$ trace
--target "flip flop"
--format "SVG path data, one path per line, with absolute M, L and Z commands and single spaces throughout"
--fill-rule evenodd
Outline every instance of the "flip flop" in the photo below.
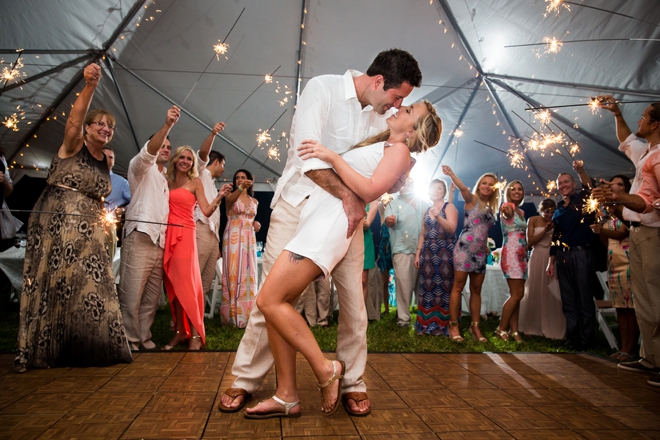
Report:
M 281 418 L 299 418 L 301 414 L 300 410 L 298 413 L 292 414 L 290 412 L 291 409 L 300 404 L 300 401 L 292 402 L 286 402 L 274 395 L 271 398 L 277 403 L 283 407 L 284 407 L 284 411 L 274 411 L 254 413 L 249 413 L 245 412 L 244 417 L 248 419 L 258 419 Z M 264 400 L 258 403 L 260 404 L 266 401 Z
M 352 411 L 348 402 L 349 400 L 353 400 L 358 404 L 362 401 L 369 399 L 366 392 L 347 392 L 342 395 L 342 403 L 347 413 L 352 416 L 361 417 L 369 415 L 371 412 L 371 406 L 366 411 L 360 412 Z
M 323 395 L 322 390 L 326 388 L 332 384 L 337 380 L 339 381 L 338 388 L 338 392 L 341 392 L 341 383 L 345 373 L 346 366 L 344 361 L 337 360 L 332 362 L 333 366 L 333 374 L 329 380 L 322 384 L 318 384 L 319 391 L 321 392 L 321 401 L 323 401 Z M 340 399 L 339 394 L 332 410 L 326 413 L 322 413 L 326 416 L 329 416 L 334 414 L 337 410 L 339 406 Z M 337 374 L 336 361 L 342 366 L 341 374 Z
M 230 387 L 223 393 L 235 400 L 237 397 L 242 396 L 243 400 L 239 406 L 235 407 L 228 407 L 223 405 L 222 401 L 219 403 L 218 408 L 219 411 L 225 413 L 234 413 L 240 411 L 244 407 L 247 400 L 251 395 L 244 389 L 240 388 L 236 388 Z

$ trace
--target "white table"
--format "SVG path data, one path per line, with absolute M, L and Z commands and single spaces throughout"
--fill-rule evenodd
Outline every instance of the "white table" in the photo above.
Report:
M 482 301 L 480 314 L 483 316 L 489 313 L 498 315 L 501 313 L 502 307 L 509 295 L 508 285 L 499 265 L 487 265 L 487 268 L 481 294 Z M 463 291 L 462 308 L 463 312 L 469 312 L 469 278 Z

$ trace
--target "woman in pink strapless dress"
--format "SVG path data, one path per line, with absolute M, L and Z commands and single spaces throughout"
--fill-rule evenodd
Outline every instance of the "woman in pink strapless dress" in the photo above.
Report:
M 188 350 L 198 350 L 205 345 L 204 314 L 204 296 L 197 254 L 196 231 L 194 216 L 194 207 L 198 203 L 203 215 L 210 216 L 219 205 L 221 200 L 230 190 L 230 186 L 226 185 L 220 190 L 217 197 L 209 204 L 204 194 L 202 182 L 197 176 L 197 155 L 189 146 L 182 146 L 177 149 L 172 156 L 167 173 L 170 190 L 168 224 L 163 261 L 165 286 L 173 317 L 175 334 L 172 340 L 162 349 L 167 351 L 189 340 Z

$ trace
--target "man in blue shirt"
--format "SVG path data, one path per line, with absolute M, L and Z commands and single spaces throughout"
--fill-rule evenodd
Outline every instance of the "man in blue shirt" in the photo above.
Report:
M 561 173 L 557 179 L 557 188 L 562 197 L 553 217 L 554 228 L 547 271 L 548 276 L 554 276 L 555 266 L 559 283 L 563 310 L 567 324 L 566 345 L 575 349 L 582 350 L 592 345 L 595 330 L 596 314 L 591 285 L 592 275 L 595 269 L 595 264 L 592 246 L 594 235 L 590 227 L 594 220 L 594 214 L 585 213 L 584 206 L 586 198 L 590 195 L 589 187 L 576 192 L 577 184 L 570 173 Z M 581 163 L 575 163 L 574 167 L 584 183 L 591 179 L 586 174 Z
M 114 213 L 115 219 L 119 222 L 122 218 L 131 199 L 130 187 L 128 181 L 124 178 L 112 172 L 115 161 L 115 157 L 113 149 L 106 145 L 102 150 L 106 157 L 107 162 L 111 179 L 112 188 L 111 192 L 104 200 L 106 212 L 110 213 Z M 108 242 L 111 261 L 116 253 L 117 243 L 117 223 L 108 224 Z

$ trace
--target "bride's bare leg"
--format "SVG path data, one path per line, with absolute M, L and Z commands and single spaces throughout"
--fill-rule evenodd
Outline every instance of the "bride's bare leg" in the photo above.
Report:
M 281 385 L 288 388 L 282 392 L 298 395 L 295 389 L 295 352 L 300 351 L 309 363 L 319 383 L 325 383 L 333 375 L 333 362 L 323 355 L 314 336 L 300 314 L 291 305 L 300 295 L 307 285 L 321 273 L 319 267 L 310 260 L 285 250 L 276 260 L 257 298 L 257 305 L 266 318 L 270 343 L 278 370 L 278 375 L 283 374 L 286 382 Z M 339 394 L 338 381 L 323 390 L 324 400 L 322 410 L 326 412 L 333 408 Z M 343 374 L 340 365 L 336 362 L 337 374 Z

